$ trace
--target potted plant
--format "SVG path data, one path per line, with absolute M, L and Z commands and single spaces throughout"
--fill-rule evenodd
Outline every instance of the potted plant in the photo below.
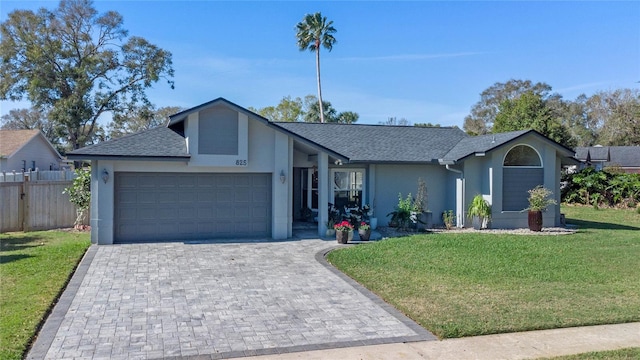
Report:
M 400 192 L 398 195 L 398 204 L 393 211 L 386 215 L 391 217 L 389 226 L 398 228 L 401 230 L 406 230 L 409 226 L 412 221 L 411 218 L 411 214 L 413 206 L 413 201 L 410 192 L 404 200 Z
M 371 226 L 365 222 L 363 221 L 362 221 L 359 226 L 358 231 L 359 236 L 361 241 L 367 241 L 370 239 L 371 231 Z
M 326 224 L 327 228 L 326 233 L 326 237 L 332 237 L 335 235 L 336 231 L 334 228 L 335 224 L 335 220 L 334 219 L 330 217 Z
M 376 230 L 378 222 L 376 217 L 375 216 L 375 199 L 374 201 L 374 205 L 370 207 L 367 203 L 363 208 L 363 210 L 367 212 L 367 215 L 369 219 L 369 223 L 371 227 L 372 230 Z
M 468 208 L 467 215 L 472 219 L 473 229 L 479 230 L 488 226 L 488 223 L 491 217 L 491 205 L 483 198 L 481 194 L 477 194 L 473 199 Z
M 415 223 L 416 227 L 419 227 L 421 223 L 425 228 L 429 228 L 433 227 L 432 214 L 428 209 L 428 196 L 426 182 L 420 177 L 418 181 L 416 197 L 413 203 L 412 219 L 416 219 L 413 222 Z
M 453 228 L 455 221 L 456 217 L 454 214 L 453 210 L 448 210 L 443 212 L 442 216 L 444 225 L 447 230 L 451 230 Z
M 345 220 L 341 221 L 341 222 L 334 225 L 334 228 L 336 232 L 336 239 L 338 243 L 345 244 L 347 243 L 349 238 L 349 234 L 353 232 L 353 227 L 349 221 Z
M 552 198 L 553 193 L 548 189 L 540 185 L 539 185 L 528 191 L 529 195 L 528 200 L 530 206 L 522 211 L 527 210 L 528 212 L 528 226 L 531 231 L 542 231 L 543 219 L 542 212 L 547 210 L 548 206 L 557 204 L 556 200 Z

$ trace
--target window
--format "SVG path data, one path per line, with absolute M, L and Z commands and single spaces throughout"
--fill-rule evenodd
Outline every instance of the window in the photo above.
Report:
M 541 167 L 542 165 L 541 160 L 536 150 L 529 146 L 525 145 L 518 145 L 514 147 L 506 154 L 503 165 L 506 166 L 518 166 Z
M 333 202 L 338 209 L 341 209 L 345 207 L 362 206 L 363 195 L 364 173 L 362 170 L 335 170 L 332 172 Z
M 518 145 L 510 149 L 504 158 L 503 167 L 503 190 L 502 207 L 503 211 L 520 211 L 524 209 L 528 206 L 528 190 L 534 188 L 535 186 L 544 184 L 544 172 L 541 159 L 537 151 L 533 148 L 527 145 Z

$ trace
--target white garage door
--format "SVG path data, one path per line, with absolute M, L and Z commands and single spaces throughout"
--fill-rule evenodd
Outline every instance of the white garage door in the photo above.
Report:
M 228 239 L 254 237 L 271 237 L 271 174 L 193 174 L 171 173 L 140 173 L 116 172 L 115 179 L 114 229 L 116 242 L 210 239 L 223 238 Z

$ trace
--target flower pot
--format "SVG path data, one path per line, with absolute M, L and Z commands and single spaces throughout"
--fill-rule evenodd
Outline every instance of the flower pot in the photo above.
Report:
M 542 230 L 543 220 L 542 211 L 528 211 L 528 226 L 531 231 L 536 231 L 538 232 Z
M 338 243 L 343 244 L 347 244 L 350 232 L 352 235 L 352 232 L 350 231 L 336 231 L 336 239 Z
M 370 218 L 370 225 L 372 230 L 375 230 L 377 227 L 377 218 L 373 217 L 374 218 Z
M 361 241 L 368 241 L 370 238 L 371 233 L 371 229 L 366 229 L 368 230 L 358 230 L 359 236 Z
M 473 216 L 472 219 L 472 225 L 473 229 L 477 230 L 481 230 L 482 228 L 482 222 L 478 216 Z

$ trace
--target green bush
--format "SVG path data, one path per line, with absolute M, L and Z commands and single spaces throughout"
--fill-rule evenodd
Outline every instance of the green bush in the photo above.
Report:
M 578 172 L 571 174 L 563 174 L 562 180 L 567 184 L 562 190 L 562 201 L 568 203 L 582 204 L 597 207 L 606 206 L 610 207 L 614 206 L 634 208 L 640 201 L 640 174 L 622 173 L 618 171 L 610 171 L 608 170 L 598 171 L 592 168 L 586 168 Z

